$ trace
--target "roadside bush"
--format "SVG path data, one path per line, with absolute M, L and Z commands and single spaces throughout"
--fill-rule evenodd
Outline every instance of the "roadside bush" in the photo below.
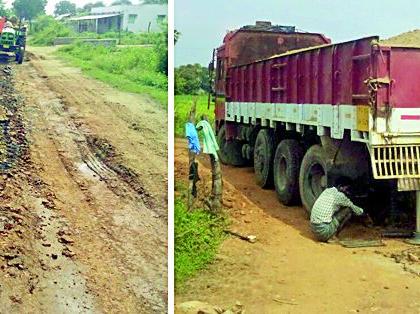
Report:
M 121 38 L 120 45 L 144 45 L 153 44 L 157 41 L 159 37 L 159 33 L 135 33 L 123 31 L 121 34 L 118 32 L 109 32 L 101 34 L 93 33 L 91 32 L 75 33 L 75 37 L 86 38 L 101 39 L 105 39 L 110 38 L 117 39 Z
M 153 47 L 131 47 L 121 48 L 115 47 L 93 46 L 81 43 L 61 47 L 58 53 L 93 76 L 121 89 L 133 92 L 144 93 L 148 94 L 163 104 L 167 105 L 167 76 L 157 71 L 158 57 Z
M 168 27 L 167 23 L 162 24 L 162 26 L 163 31 L 160 34 L 159 32 L 155 41 L 155 52 L 158 57 L 157 70 L 158 72 L 163 73 L 167 76 L 168 74 Z
M 30 33 L 29 43 L 35 46 L 48 46 L 53 45 L 54 39 L 58 37 L 68 37 L 75 36 L 75 32 L 67 26 L 60 22 L 55 20 L 52 16 L 42 16 L 38 18 L 37 17 L 37 21 L 34 25 Z
M 185 205 L 185 200 L 176 197 L 175 204 L 175 281 L 176 285 L 180 285 L 187 279 L 203 268 L 214 259 L 218 248 L 224 238 L 223 230 L 226 224 L 224 218 L 213 215 L 206 211 L 202 210 L 188 211 Z

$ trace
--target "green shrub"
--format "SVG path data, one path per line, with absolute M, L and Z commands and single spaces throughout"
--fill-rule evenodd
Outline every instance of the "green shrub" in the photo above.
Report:
M 75 36 L 75 33 L 72 29 L 60 22 L 55 20 L 52 16 L 42 16 L 38 18 L 31 31 L 31 36 L 29 40 L 29 43 L 35 46 L 48 46 L 53 45 L 54 39 L 58 37 L 68 37 Z
M 194 275 L 198 271 L 202 269 L 213 260 L 217 252 L 219 246 L 225 237 L 223 231 L 226 225 L 226 220 L 221 217 L 213 215 L 206 211 L 202 210 L 188 211 L 185 205 L 185 200 L 176 197 L 175 204 L 175 219 L 174 223 L 175 227 L 175 282 L 177 286 L 181 285 L 187 279 Z
M 79 42 L 59 49 L 58 53 L 93 76 L 124 90 L 135 92 L 148 94 L 163 104 L 167 105 L 167 76 L 157 71 L 158 57 L 153 47 L 132 47 L 126 48 L 95 46 L 84 44 Z
M 162 26 L 163 31 L 160 33 L 158 33 L 157 37 L 154 43 L 155 47 L 155 52 L 158 58 L 157 69 L 158 72 L 163 73 L 168 76 L 168 27 L 167 23 L 163 23 Z

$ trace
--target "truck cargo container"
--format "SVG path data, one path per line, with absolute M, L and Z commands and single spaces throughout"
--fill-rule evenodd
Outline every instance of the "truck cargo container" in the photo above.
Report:
M 276 37 L 278 52 L 268 56 L 273 50 L 252 48 L 244 57 L 238 59 L 238 51 L 248 51 L 247 40 L 235 41 L 235 37 L 245 37 L 247 28 L 228 34 L 220 48 L 216 49 L 215 99 L 216 131 L 221 149 L 220 156 L 224 163 L 239 166 L 253 164 L 257 183 L 262 187 L 274 186 L 280 201 L 287 205 L 301 203 L 309 211 L 322 190 L 344 176 L 368 186 L 379 180 L 386 181 L 398 191 L 413 191 L 416 195 L 416 208 L 420 210 L 420 114 L 420 49 L 381 44 L 377 36 L 333 44 L 323 35 L 296 32 L 294 28 L 280 28 L 266 24 L 253 34 L 252 46 L 266 47 L 267 38 Z M 417 231 L 420 231 L 420 222 L 417 214 Z

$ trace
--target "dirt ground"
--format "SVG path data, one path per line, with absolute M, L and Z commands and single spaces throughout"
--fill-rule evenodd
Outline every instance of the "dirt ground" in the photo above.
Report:
M 230 308 L 239 302 L 247 313 L 420 313 L 420 265 L 418 259 L 420 252 L 418 248 L 410 246 L 401 240 L 383 240 L 386 246 L 367 248 L 344 248 L 338 242 L 325 244 L 316 242 L 310 231 L 307 216 L 303 208 L 282 206 L 277 200 L 274 190 L 263 190 L 255 185 L 252 168 L 237 168 L 224 166 L 222 170 L 224 179 L 224 203 L 232 219 L 232 229 L 246 235 L 255 235 L 258 241 L 253 244 L 231 237 L 224 242 L 216 259 L 207 269 L 200 272 L 176 292 L 176 305 L 191 301 L 202 301 L 221 308 Z M 175 150 L 175 163 L 176 179 L 186 181 L 188 174 L 188 158 L 185 140 L 177 139 Z M 358 238 L 363 239 L 378 239 L 380 230 L 367 228 L 360 224 L 355 223 L 340 234 L 340 239 Z M 211 183 L 211 176 L 209 170 L 208 157 L 201 155 L 199 169 L 200 175 L 199 192 L 208 191 Z
M 10 143 L 6 150 L 18 144 L 22 147 L 12 167 L 3 171 L 0 177 L 1 196 L 0 215 L 0 313 L 164 313 L 167 306 L 167 113 L 161 106 L 147 97 L 118 91 L 83 75 L 80 70 L 68 66 L 53 55 L 53 48 L 30 49 L 30 60 L 21 66 L 12 65 L 14 91 L 10 97 L 15 97 L 20 104 L 15 116 L 20 118 L 23 124 L 8 131 L 24 138 L 21 143 Z

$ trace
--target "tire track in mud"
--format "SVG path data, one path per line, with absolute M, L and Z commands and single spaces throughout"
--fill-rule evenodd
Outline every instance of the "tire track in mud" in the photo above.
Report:
M 27 139 L 27 130 L 28 126 L 24 118 L 25 109 L 21 97 L 14 89 L 13 68 L 7 66 L 0 70 L 8 76 L 2 78 L 0 86 L 2 90 L 0 103 L 1 128 L 2 126 L 0 173 L 2 206 L 0 216 L 0 271 L 3 275 L 0 280 L 0 312 L 17 313 L 31 312 L 35 309 L 41 312 L 68 311 L 84 313 L 93 311 L 93 302 L 86 289 L 84 278 L 80 276 L 79 266 L 68 257 L 71 250 L 69 243 L 60 243 L 58 235 L 67 224 L 57 212 L 51 192 L 48 187 L 35 173 L 40 169 L 33 163 Z
M 42 125 L 47 138 L 43 140 L 37 138 L 54 150 L 65 174 L 77 187 L 73 194 L 58 191 L 60 206 L 69 208 L 62 210 L 75 234 L 80 234 L 75 241 L 75 253 L 77 259 L 87 270 L 82 272 L 89 290 L 94 296 L 101 309 L 118 309 L 124 312 L 135 312 L 160 313 L 165 311 L 167 291 L 166 284 L 166 245 L 165 241 L 166 217 L 154 204 L 156 200 L 146 192 L 138 178 L 123 166 L 113 160 L 118 159 L 118 155 L 110 144 L 91 133 L 86 125 L 72 113 L 71 103 L 64 102 L 62 97 L 45 85 L 45 76 L 29 64 L 25 70 L 30 77 L 30 85 L 22 86 L 31 104 L 30 109 L 32 115 L 38 116 L 34 133 L 40 131 L 35 129 Z M 71 207 L 75 205 L 79 207 L 76 215 Z M 86 250 L 81 249 L 82 244 L 87 246 Z M 38 153 L 44 151 L 40 147 Z M 82 203 L 78 205 L 78 197 Z M 43 168 L 49 168 L 46 163 Z
M 113 181 L 117 175 L 119 180 L 124 181 L 139 197 L 142 202 L 150 209 L 156 212 L 156 214 L 167 219 L 166 200 L 163 202 L 156 199 L 148 190 L 141 174 L 135 172 L 122 164 L 121 158 L 112 145 L 105 139 L 92 134 L 87 125 L 81 120 L 77 118 L 74 112 L 70 112 L 69 108 L 72 103 L 79 104 L 82 100 L 95 106 L 98 100 L 95 96 L 98 93 L 88 89 L 84 90 L 82 89 L 75 91 L 66 87 L 66 80 L 72 80 L 73 78 L 66 74 L 62 74 L 59 80 L 48 77 L 48 76 L 40 65 L 36 63 L 31 63 L 40 78 L 44 79 L 46 84 L 50 90 L 56 93 L 58 98 L 62 102 L 64 110 L 69 113 L 69 118 L 71 118 L 76 132 L 84 134 L 84 138 L 81 138 L 79 142 L 79 149 L 82 155 L 86 157 L 88 163 L 96 160 L 95 164 L 101 164 L 102 168 L 107 168 L 109 176 L 104 175 L 103 180 Z M 155 135 L 154 130 L 148 129 L 151 137 Z M 61 94 L 64 89 L 67 92 L 65 98 Z M 124 117 L 125 121 L 130 124 L 132 121 Z M 112 183 L 110 187 L 115 191 L 115 187 Z M 139 138 L 143 138 L 143 134 L 139 133 Z M 121 196 L 118 191 L 116 191 L 117 194 Z M 97 175 L 101 175 L 100 171 Z

